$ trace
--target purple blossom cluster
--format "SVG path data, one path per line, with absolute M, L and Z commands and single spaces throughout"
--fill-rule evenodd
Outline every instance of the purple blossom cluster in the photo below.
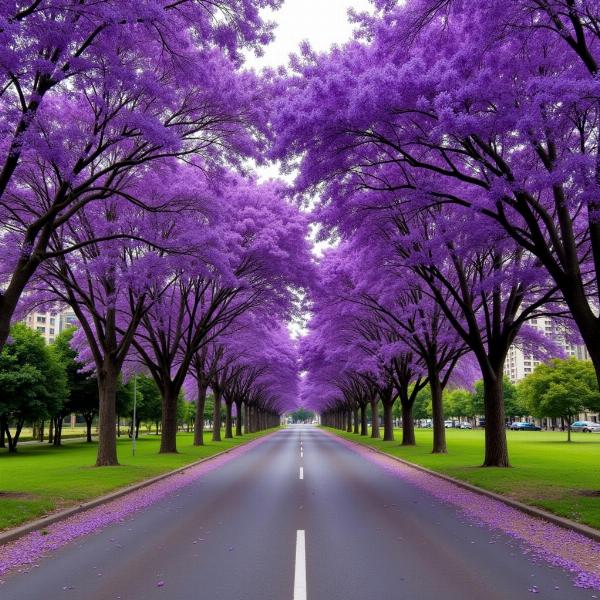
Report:
M 49 525 L 45 529 L 35 531 L 3 546 L 0 555 L 0 577 L 12 571 L 26 569 L 37 562 L 50 551 L 56 550 L 77 539 L 122 521 L 133 514 L 158 502 L 167 496 L 196 481 L 200 478 L 234 460 L 265 441 L 265 437 L 260 437 L 230 451 L 191 467 L 148 486 L 132 492 L 102 505 L 76 514 L 62 521 Z
M 372 463 L 381 467 L 389 474 L 421 489 L 440 501 L 457 508 L 473 523 L 498 531 L 522 543 L 522 552 L 534 560 L 544 561 L 553 566 L 559 567 L 571 573 L 576 587 L 600 590 L 600 543 L 579 533 L 564 528 L 539 518 L 524 513 L 500 501 L 474 492 L 383 455 L 363 446 L 335 436 L 337 441 Z

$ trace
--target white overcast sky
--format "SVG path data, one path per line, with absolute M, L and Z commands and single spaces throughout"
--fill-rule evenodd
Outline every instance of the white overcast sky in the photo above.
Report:
M 352 8 L 360 12 L 369 9 L 370 5 L 369 0 L 285 0 L 283 7 L 277 11 L 265 11 L 266 18 L 277 23 L 274 41 L 266 47 L 264 56 L 257 59 L 253 57 L 249 58 L 248 63 L 256 68 L 285 64 L 290 53 L 296 52 L 300 43 L 307 39 L 316 51 L 323 51 L 329 49 L 333 44 L 343 42 L 351 37 L 353 27 L 347 20 L 347 9 Z

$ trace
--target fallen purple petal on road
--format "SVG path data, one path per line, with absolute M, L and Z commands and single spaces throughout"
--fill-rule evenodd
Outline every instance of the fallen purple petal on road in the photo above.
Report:
M 48 552 L 58 549 L 72 541 L 116 523 L 125 521 L 132 514 L 155 503 L 176 491 L 192 483 L 202 476 L 218 468 L 266 440 L 266 435 L 237 447 L 224 454 L 187 469 L 179 474 L 166 478 L 151 485 L 99 506 L 75 515 L 47 527 L 42 531 L 35 531 L 3 546 L 0 555 L 0 576 L 20 567 L 31 565 Z
M 542 560 L 554 566 L 562 568 L 572 574 L 576 587 L 600 590 L 600 543 L 574 531 L 570 531 L 540 518 L 528 515 L 497 500 L 478 494 L 382 455 L 368 448 L 328 433 L 340 443 L 352 449 L 371 462 L 383 467 L 388 473 L 422 489 L 444 503 L 452 505 L 461 510 L 466 516 L 477 524 L 499 530 L 522 543 L 522 552 L 535 560 Z M 533 593 L 540 593 L 536 585 L 528 590 Z

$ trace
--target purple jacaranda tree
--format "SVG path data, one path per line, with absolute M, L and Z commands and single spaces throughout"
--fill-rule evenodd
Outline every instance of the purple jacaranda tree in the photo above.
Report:
M 244 396 L 235 400 L 239 415 L 242 401 L 245 407 L 246 432 L 252 432 L 279 424 L 279 415 L 294 410 L 298 407 L 299 391 L 299 360 L 297 342 L 291 337 L 286 323 L 268 318 L 261 326 L 261 346 L 255 351 L 246 345 L 246 355 L 241 362 L 245 365 L 246 372 L 238 383 L 238 388 Z
M 326 56 L 317 56 L 308 50 L 293 64 L 290 76 L 274 82 L 277 96 L 272 124 L 279 135 L 273 155 L 301 161 L 300 190 L 322 185 L 332 221 L 339 219 L 350 191 L 373 190 L 391 193 L 412 210 L 452 203 L 469 208 L 502 228 L 526 254 L 536 257 L 558 286 L 600 374 L 600 322 L 598 315 L 598 278 L 600 259 L 600 225 L 598 219 L 599 154 L 598 149 L 598 38 L 600 10 L 596 1 L 575 2 L 526 0 L 478 3 L 428 0 L 413 0 L 404 3 L 380 2 L 384 17 L 363 18 L 364 41 L 354 41 Z
M 177 278 L 144 315 L 137 335 L 133 342 L 136 351 L 161 390 L 163 401 L 161 452 L 176 452 L 177 398 L 187 376 L 191 364 L 205 343 L 216 341 L 246 313 L 255 311 L 284 319 L 290 317 L 296 309 L 293 291 L 310 283 L 310 257 L 308 249 L 306 220 L 298 210 L 283 199 L 280 186 L 274 183 L 258 184 L 230 175 L 225 180 L 217 196 L 222 206 L 217 234 L 227 249 L 222 258 L 230 273 L 217 276 L 193 259 L 182 267 Z M 219 411 L 223 388 L 222 379 L 229 374 L 229 354 L 223 353 L 209 382 L 215 397 L 215 415 L 217 420 L 213 428 L 213 438 L 218 440 L 220 435 Z
M 423 282 L 423 288 L 439 307 L 445 318 L 478 361 L 484 383 L 484 413 L 486 421 L 485 466 L 509 466 L 508 451 L 506 441 L 503 384 L 504 363 L 509 348 L 515 340 L 522 325 L 531 319 L 560 310 L 555 304 L 556 290 L 534 258 L 525 254 L 513 241 L 496 229 L 486 227 L 484 218 L 473 219 L 472 213 L 454 207 L 448 211 L 435 210 L 435 215 L 427 214 L 413 222 L 410 228 L 401 232 L 394 245 L 399 261 Z
M 164 157 L 177 157 L 189 162 L 203 161 L 199 168 L 216 168 L 225 161 L 239 161 L 240 156 L 254 152 L 255 132 L 250 133 L 252 107 L 258 101 L 254 75 L 238 73 L 242 48 L 257 48 L 270 38 L 270 27 L 259 17 L 259 8 L 279 5 L 278 0 L 169 1 L 161 0 L 86 2 L 47 0 L 0 3 L 0 274 L 0 348 L 4 344 L 13 315 L 25 287 L 41 263 L 54 254 L 47 249 L 52 236 L 88 203 L 118 195 L 140 205 L 144 199 L 131 194 L 130 181 Z M 67 245 L 61 252 L 72 251 Z
M 212 341 L 207 341 L 202 344 L 191 360 L 188 376 L 184 384 L 187 398 L 195 398 L 196 408 L 196 414 L 194 426 L 194 445 L 199 446 L 204 445 L 204 415 L 207 393 L 210 387 L 210 383 L 214 378 L 219 367 L 219 360 L 222 350 L 216 342 Z
M 393 441 L 393 426 L 392 409 L 396 398 L 400 398 L 403 415 L 403 445 L 415 444 L 412 408 L 417 394 L 427 383 L 431 385 L 434 428 L 433 452 L 446 452 L 442 392 L 452 374 L 457 361 L 466 351 L 467 347 L 447 320 L 438 304 L 418 286 L 419 282 L 409 268 L 397 269 L 393 245 L 388 244 L 386 238 L 377 242 L 372 235 L 367 245 L 358 231 L 352 244 L 344 243 L 324 261 L 322 289 L 316 293 L 314 311 L 329 322 L 326 336 L 321 335 L 324 347 L 328 344 L 346 349 L 354 347 L 372 365 L 361 373 L 369 387 L 376 391 L 384 411 L 384 440 Z M 355 390 L 359 408 L 365 396 L 363 386 L 357 386 L 354 378 L 341 374 L 330 377 L 338 386 L 348 404 Z M 319 368 L 327 349 L 312 345 L 314 359 L 307 368 Z M 339 371 L 348 371 L 348 359 L 346 354 Z M 313 322 L 325 327 L 321 318 L 315 318 Z M 330 348 L 327 353 L 329 357 L 333 356 Z M 341 361 L 337 356 L 333 364 Z M 340 333 L 345 336 L 338 341 Z
M 268 391 L 276 400 L 278 414 L 297 385 L 294 382 L 298 372 L 297 353 L 287 328 L 270 314 L 261 310 L 243 315 L 219 340 L 219 344 L 222 349 L 222 357 L 211 386 L 216 396 L 222 397 L 225 404 L 225 438 L 233 438 L 233 413 L 235 405 L 237 435 L 241 435 L 243 415 L 257 391 Z M 282 378 L 287 379 L 290 386 L 289 391 L 285 385 L 278 390 L 277 383 Z M 248 419 L 246 419 L 246 429 L 248 432 Z M 285 405 L 285 409 L 293 408 Z M 259 409 L 265 408 L 259 405 Z
M 392 409 L 397 393 L 394 382 L 394 361 L 409 359 L 408 355 L 396 347 L 393 352 L 389 352 L 390 346 L 399 341 L 389 334 L 390 330 L 381 328 L 378 316 L 365 305 L 357 301 L 354 291 L 351 268 L 351 257 L 343 246 L 328 253 L 322 262 L 320 283 L 313 290 L 312 299 L 314 316 L 310 323 L 311 334 L 308 342 L 304 343 L 305 369 L 319 369 L 321 379 L 329 382 L 336 390 L 332 397 L 327 398 L 327 406 L 338 403 L 343 405 L 340 415 L 343 421 L 341 428 L 352 430 L 352 421 L 358 403 L 358 408 L 365 397 L 352 397 L 356 381 L 350 383 L 346 375 L 351 364 L 364 383 L 364 389 L 370 390 L 368 395 L 373 415 L 372 437 L 379 437 L 378 414 L 378 403 L 382 403 L 384 411 L 384 439 L 393 440 L 393 428 Z M 320 367 L 319 362 L 328 366 L 325 370 Z
M 384 351 L 390 355 L 391 373 L 399 398 L 402 411 L 403 436 L 402 445 L 415 445 L 414 424 L 412 411 L 418 392 L 428 384 L 431 390 L 433 435 L 433 453 L 445 453 L 446 448 L 442 393 L 452 376 L 457 362 L 467 352 L 467 346 L 449 323 L 438 303 L 420 288 L 410 270 L 386 272 L 385 265 L 376 270 L 376 279 L 366 279 L 365 284 L 357 289 L 359 301 L 371 309 L 377 316 L 382 334 L 389 342 Z
M 79 340 L 85 359 L 95 366 L 99 387 L 99 439 L 97 465 L 102 466 L 116 464 L 116 392 L 119 376 L 141 321 L 152 305 L 177 284 L 183 266 L 194 265 L 196 269 L 227 274 L 227 267 L 223 261 L 226 251 L 219 235 L 217 217 L 220 206 L 210 205 L 208 193 L 199 198 L 198 193 L 204 178 L 195 168 L 188 168 L 149 171 L 138 183 L 144 196 L 144 207 L 138 207 L 118 196 L 91 204 L 83 208 L 51 238 L 50 245 L 51 258 L 45 261 L 35 280 L 35 293 L 25 296 L 28 301 L 57 300 L 71 306 L 79 321 L 85 340 Z M 166 188 L 158 183 L 173 175 L 173 183 Z M 66 253 L 61 251 L 67 244 L 72 250 Z

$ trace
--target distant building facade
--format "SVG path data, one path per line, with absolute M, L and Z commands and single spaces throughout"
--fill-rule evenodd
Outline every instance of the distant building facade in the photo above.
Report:
M 550 317 L 539 317 L 529 321 L 528 324 L 542 333 L 549 338 L 563 350 L 565 357 L 574 357 L 581 360 L 590 360 L 589 354 L 584 344 L 574 344 L 568 341 L 563 328 Z M 531 374 L 538 365 L 542 362 L 531 354 L 524 353 L 521 348 L 513 345 L 508 352 L 504 368 L 504 373 L 512 383 L 516 383 Z M 535 419 L 528 417 L 520 420 L 529 420 L 546 427 L 559 426 L 559 419 Z M 587 411 L 579 414 L 575 420 L 587 420 L 596 422 L 600 421 L 600 415 L 593 411 Z
M 549 338 L 562 349 L 566 357 L 575 357 L 581 360 L 589 360 L 589 355 L 584 344 L 574 344 L 568 341 L 563 328 L 559 325 L 550 317 L 539 317 L 528 321 L 528 324 L 539 331 L 545 336 Z M 541 361 L 532 355 L 524 353 L 522 349 L 514 345 L 509 348 L 504 368 L 504 373 L 512 383 L 516 383 L 534 371 L 535 367 L 539 365 Z
M 69 308 L 62 311 L 53 311 L 39 312 L 35 311 L 28 314 L 24 321 L 27 326 L 36 331 L 42 336 L 48 345 L 54 342 L 59 333 L 70 327 L 77 327 L 78 321 L 73 311 Z

